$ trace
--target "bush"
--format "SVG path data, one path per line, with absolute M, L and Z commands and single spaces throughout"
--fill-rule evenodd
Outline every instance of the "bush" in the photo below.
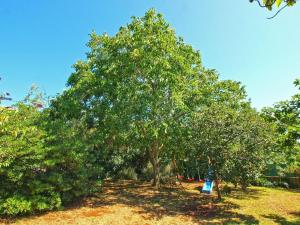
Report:
M 137 174 L 134 169 L 135 168 L 130 167 L 128 168 L 127 168 L 120 170 L 118 174 L 117 173 L 117 178 L 123 179 L 136 180 L 138 179 Z
M 59 208 L 61 204 L 60 194 L 56 192 L 56 183 L 47 181 L 50 160 L 54 160 L 55 156 L 48 158 L 49 150 L 44 146 L 45 136 L 45 131 L 38 127 L 38 120 L 40 113 L 34 108 L 23 104 L 19 104 L 16 110 L 2 110 L 0 118 L 1 125 L 0 136 L 1 155 L 0 170 L 0 177 L 1 181 L 0 186 L 0 214 L 12 215 L 27 214 L 36 211 L 42 211 L 50 209 Z
M 267 187 L 274 187 L 274 184 L 273 183 L 269 181 L 264 178 L 259 178 L 255 180 L 252 184 L 256 186 Z
M 56 193 L 52 193 L 52 195 L 48 196 L 37 195 L 33 196 L 22 196 L 17 194 L 13 196 L 8 198 L 0 203 L 0 209 L 2 213 L 3 214 L 15 216 L 21 214 L 28 214 L 35 211 L 43 211 L 58 208 L 61 206 L 61 200 L 58 194 Z
M 22 104 L 19 104 L 16 110 L 12 110 L 2 109 L 0 116 L 0 158 L 0 215 L 18 215 L 57 209 L 77 198 L 91 193 L 97 176 L 101 170 L 96 164 L 89 163 L 94 157 L 77 141 L 62 141 L 68 134 L 67 129 L 60 133 L 54 135 L 44 128 L 43 124 L 46 120 L 43 114 L 33 107 Z
M 1 211 L 2 211 L 6 214 L 11 215 L 24 214 L 32 211 L 32 202 L 28 200 L 21 196 L 14 196 L 6 199 L 5 201 L 1 202 Z
M 150 181 L 153 177 L 153 170 L 152 166 L 150 162 L 148 162 L 146 167 L 142 169 L 142 171 L 140 175 L 139 174 L 139 179 L 147 181 Z

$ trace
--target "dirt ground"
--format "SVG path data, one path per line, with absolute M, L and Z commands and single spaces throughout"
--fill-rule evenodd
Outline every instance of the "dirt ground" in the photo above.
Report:
M 209 195 L 201 194 L 199 190 L 199 183 L 183 183 L 182 186 L 164 188 L 159 191 L 155 190 L 149 183 L 145 183 L 134 181 L 117 181 L 119 182 L 106 181 L 102 191 L 95 196 L 84 199 L 78 202 L 72 206 L 60 211 L 50 212 L 40 215 L 21 218 L 13 220 L 4 219 L 0 220 L 0 224 L 4 224 L 41 225 L 58 225 L 69 224 L 92 225 L 158 225 L 173 224 L 171 225 L 194 224 L 275 224 L 300 225 L 300 192 L 280 189 L 252 188 L 246 194 L 240 191 L 234 191 L 229 195 L 224 197 L 223 202 L 216 202 L 216 195 Z

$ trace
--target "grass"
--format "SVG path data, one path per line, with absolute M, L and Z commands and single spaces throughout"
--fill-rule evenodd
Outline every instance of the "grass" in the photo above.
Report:
M 11 220 L 7 219 L 0 220 L 0 224 L 4 224 L 41 225 L 53 225 L 72 224 L 89 225 L 114 224 L 118 225 L 129 224 L 145 225 L 160 224 L 266 224 L 300 225 L 300 191 L 293 190 L 275 189 L 256 187 L 251 187 L 247 193 L 244 193 L 239 190 L 233 190 L 231 194 L 224 197 L 223 202 L 217 202 L 215 195 L 207 195 L 199 193 L 199 184 L 195 183 L 183 183 L 183 186 L 164 188 L 159 191 L 152 188 L 149 183 L 144 183 L 133 181 L 120 181 L 116 182 L 106 181 L 102 192 L 93 197 L 86 198 L 64 210 Z

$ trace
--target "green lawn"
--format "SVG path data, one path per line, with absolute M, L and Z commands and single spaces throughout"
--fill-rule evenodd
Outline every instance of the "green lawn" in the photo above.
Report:
M 250 193 L 246 194 L 246 195 L 241 192 L 236 192 L 226 197 L 226 201 L 237 205 L 237 207 L 234 211 L 242 215 L 247 215 L 251 217 L 261 224 L 277 224 L 296 225 L 300 225 L 300 191 L 275 188 L 252 187 L 250 189 Z
M 127 224 L 158 224 L 267 224 L 277 224 L 296 225 L 300 224 L 300 192 L 293 190 L 275 189 L 256 187 L 251 187 L 247 193 L 244 193 L 239 190 L 233 190 L 231 194 L 224 197 L 223 202 L 217 202 L 215 195 L 211 196 L 202 194 L 198 191 L 199 184 L 195 183 L 184 183 L 182 187 L 172 188 L 165 188 L 160 191 L 153 189 L 149 183 L 144 183 L 129 181 L 125 181 L 113 182 L 107 181 L 102 192 L 96 196 L 85 199 L 66 209 L 34 216 L 2 221 L 17 224 L 32 224 L 37 225 L 60 224 L 80 224 L 84 225 L 93 224 L 97 225 L 102 224 L 114 224 L 118 225 Z

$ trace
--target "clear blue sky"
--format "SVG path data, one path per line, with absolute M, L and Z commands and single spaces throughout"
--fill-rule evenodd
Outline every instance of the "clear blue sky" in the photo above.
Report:
M 209 68 L 214 68 L 218 70 L 222 79 L 231 79 L 241 81 L 246 87 L 247 92 L 255 107 L 259 108 L 270 105 L 277 101 L 286 99 L 297 92 L 292 83 L 300 74 L 300 30 L 299 26 L 300 16 L 300 2 L 294 7 L 286 9 L 273 20 L 266 20 L 269 13 L 246 0 L 218 1 L 203 0 L 71 0 L 10 0 L 0 2 L 0 76 L 4 77 L 0 85 L 0 91 L 9 91 L 15 100 L 21 99 L 33 83 L 37 84 L 49 95 L 54 95 L 62 91 L 68 77 L 72 71 L 72 66 L 78 59 L 85 59 L 85 54 L 88 50 L 85 45 L 89 38 L 88 34 L 93 30 L 99 33 L 107 32 L 113 35 L 120 26 L 129 22 L 132 15 L 142 16 L 146 10 L 153 7 L 163 14 L 176 30 L 178 35 L 183 36 L 185 40 L 201 52 L 204 65 Z

